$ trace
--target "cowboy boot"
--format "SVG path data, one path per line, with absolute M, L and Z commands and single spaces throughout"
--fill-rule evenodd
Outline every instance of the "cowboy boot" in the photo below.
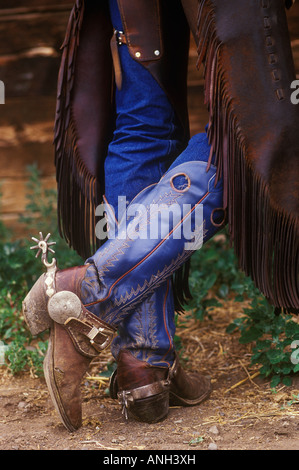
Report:
M 47 271 L 37 282 L 23 303 L 23 313 L 32 333 L 36 334 L 58 322 L 66 331 L 75 350 L 85 357 L 92 358 L 109 344 L 118 325 L 139 305 L 171 276 L 191 255 L 198 246 L 191 242 L 191 248 L 187 245 L 188 239 L 181 231 L 185 222 L 190 222 L 191 232 L 196 240 L 209 238 L 219 229 L 212 222 L 213 211 L 222 205 L 222 190 L 221 183 L 215 184 L 216 169 L 212 166 L 207 170 L 205 161 L 194 161 L 181 164 L 166 173 L 157 184 L 147 188 L 134 199 L 134 203 L 144 208 L 141 214 L 130 219 L 127 225 L 120 225 L 117 239 L 110 239 L 87 261 L 87 265 L 79 269 L 74 268 L 64 271 L 58 271 L 55 264 L 46 262 Z M 161 226 L 158 238 L 146 237 L 147 228 L 151 226 L 156 227 L 159 204 L 167 207 L 175 205 L 181 212 L 176 220 L 170 220 L 168 211 L 161 213 Z M 51 379 L 49 388 L 57 391 L 53 395 L 57 409 L 63 407 L 67 416 L 68 404 L 64 398 L 63 383 L 53 383 L 56 374 L 48 371 L 45 375 Z M 203 209 L 203 221 L 195 216 L 199 207 Z M 46 360 L 45 367 L 55 369 L 55 362 Z M 61 328 L 52 328 L 54 337 L 59 334 Z M 60 412 L 63 422 L 70 429 L 69 424 Z M 55 357 L 56 341 L 51 342 Z M 188 211 L 184 214 L 184 205 L 188 205 Z M 60 407 L 55 398 L 60 395 Z M 80 386 L 77 378 L 75 390 Z M 43 256 L 48 248 L 43 248 Z M 41 240 L 38 247 L 45 242 Z
M 129 388 L 134 396 L 138 395 L 138 400 L 134 400 L 134 404 L 130 402 L 130 416 L 145 422 L 153 423 L 163 419 L 168 415 L 169 389 L 166 378 L 169 368 L 174 361 L 175 349 L 173 340 L 175 332 L 175 310 L 172 283 L 168 280 L 155 290 L 153 294 L 147 298 L 129 315 L 118 325 L 118 334 L 114 339 L 111 345 L 111 352 L 122 372 L 121 376 L 126 377 L 125 382 L 129 385 L 124 385 L 123 390 Z M 114 236 L 119 223 L 112 208 L 105 198 L 105 214 L 107 221 L 107 231 L 108 237 Z M 128 418 L 127 409 L 121 401 L 124 416 Z M 118 360 L 125 355 L 133 360 L 120 361 Z M 113 398 L 117 398 L 117 392 Z M 114 383 L 110 379 L 110 384 Z
M 169 392 L 168 367 L 153 366 L 148 362 L 137 359 L 129 352 L 125 350 L 121 350 L 117 359 L 117 369 L 111 378 L 110 383 L 110 394 L 112 398 L 118 398 L 122 407 L 122 411 L 126 419 L 128 419 L 128 412 L 134 419 L 145 422 L 152 423 L 157 422 L 165 418 L 168 414 L 169 400 Z
M 175 330 L 175 312 L 173 300 L 173 294 L 170 279 L 162 285 L 127 317 L 123 320 L 118 329 L 118 335 L 112 342 L 111 351 L 117 363 L 117 369 L 121 382 L 121 391 L 130 390 L 130 397 L 134 397 L 134 402 L 130 401 L 130 416 L 141 421 L 153 423 L 161 420 L 167 416 L 169 405 L 169 390 L 167 378 L 169 368 L 173 362 L 175 354 L 174 338 Z M 126 399 L 129 395 L 124 394 L 119 402 L 122 406 L 123 414 L 128 418 Z M 117 399 L 117 391 L 114 396 L 110 395 Z
M 176 357 L 175 361 L 169 373 L 170 379 L 170 385 L 169 398 L 171 406 L 191 406 L 198 405 L 208 397 L 211 392 L 211 385 L 210 378 L 202 375 L 195 371 L 186 372 L 182 367 L 177 356 Z
M 44 361 L 44 374 L 48 389 L 54 405 L 65 427 L 72 433 L 82 425 L 82 411 L 80 386 L 83 377 L 87 371 L 91 361 L 104 349 L 110 345 L 116 330 L 85 309 L 80 299 L 81 291 L 80 287 L 88 266 L 75 267 L 59 271 L 56 267 L 56 260 L 50 265 L 44 260 L 48 269 L 46 273 L 41 276 L 23 301 L 23 314 L 33 336 L 50 327 L 49 345 Z M 42 239 L 40 245 L 46 250 L 45 244 Z
M 136 359 L 129 351 L 121 350 L 117 359 L 117 368 L 111 376 L 109 389 L 111 398 L 117 398 L 122 407 L 124 415 L 127 419 L 129 415 L 138 420 L 150 423 L 159 421 L 166 417 L 168 413 L 168 406 L 191 406 L 198 405 L 208 397 L 211 391 L 211 386 L 209 378 L 201 375 L 197 372 L 190 372 L 186 373 L 181 366 L 177 354 L 172 366 L 167 368 L 163 367 L 152 366 L 147 362 Z
M 49 269 L 32 288 L 23 303 L 24 314 L 33 334 L 37 334 L 46 327 L 51 328 L 48 349 L 44 363 L 44 372 L 47 385 L 54 405 L 62 421 L 68 430 L 72 432 L 80 427 L 82 422 L 80 383 L 89 366 L 91 360 L 99 353 L 90 348 L 90 356 L 78 352 L 66 331 L 58 322 L 62 322 L 61 313 L 62 306 L 66 320 L 70 314 L 75 315 L 72 311 L 76 297 L 70 296 L 71 292 L 82 298 L 81 287 L 88 265 L 61 270 Z M 112 343 L 112 353 L 115 359 L 122 348 L 129 348 L 136 357 L 150 364 L 160 364 L 159 373 L 165 374 L 173 361 L 174 353 L 173 339 L 175 330 L 173 297 L 170 281 L 166 281 L 128 317 L 119 325 L 118 334 Z M 150 413 L 151 422 L 159 420 L 166 416 L 168 412 L 168 396 L 165 389 L 158 406 L 153 406 Z M 54 302 L 49 300 L 56 290 L 56 297 L 57 308 Z M 47 312 L 50 307 L 52 319 Z M 94 317 L 90 313 L 89 320 Z M 164 406 L 160 404 L 165 401 Z
M 112 342 L 111 351 L 117 363 L 117 368 L 110 379 L 110 397 L 119 399 L 126 420 L 129 416 L 141 421 L 152 423 L 162 420 L 167 416 L 169 405 L 176 405 L 187 406 L 198 405 L 210 392 L 210 380 L 197 373 L 185 373 L 179 363 L 176 353 L 173 339 L 175 332 L 175 311 L 173 303 L 173 295 L 170 280 L 161 286 L 130 315 L 122 322 L 118 329 L 118 335 Z

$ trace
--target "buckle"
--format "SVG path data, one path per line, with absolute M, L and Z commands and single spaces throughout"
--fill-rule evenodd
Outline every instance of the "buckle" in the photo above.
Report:
M 119 46 L 123 44 L 126 44 L 126 39 L 125 35 L 123 31 L 115 30 L 114 29 L 114 34 L 116 38 L 117 42 Z
M 77 318 L 71 317 L 63 324 L 67 329 L 71 335 L 77 347 L 81 353 L 94 356 L 94 352 L 100 353 L 103 350 L 109 345 L 113 338 L 115 332 L 112 327 L 110 330 L 109 327 L 101 326 L 101 322 L 97 319 L 95 319 L 91 322 L 89 318 Z M 82 342 L 82 335 L 84 339 Z
M 111 339 L 111 332 L 102 327 L 98 327 L 93 326 L 86 336 L 89 338 L 90 342 L 95 349 L 97 349 L 102 350 L 106 348 L 109 343 Z M 94 341 L 99 334 L 103 336 L 106 338 L 104 342 L 100 344 Z

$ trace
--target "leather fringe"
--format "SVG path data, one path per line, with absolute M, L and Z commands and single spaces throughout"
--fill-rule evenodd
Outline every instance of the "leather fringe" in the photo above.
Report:
M 85 259 L 95 252 L 97 245 L 95 234 L 94 212 L 99 203 L 98 198 L 100 192 L 95 178 L 86 168 L 78 152 L 76 131 L 71 106 L 71 97 L 74 81 L 76 57 L 79 41 L 79 35 L 82 24 L 84 12 L 84 4 L 82 0 L 77 0 L 72 10 L 68 24 L 64 42 L 62 46 L 62 55 L 57 87 L 57 100 L 54 133 L 56 176 L 58 188 L 58 223 L 60 234 L 67 242 L 73 248 Z
M 270 199 L 268 188 L 246 158 L 246 144 L 239 127 L 227 89 L 221 57 L 221 43 L 217 37 L 213 5 L 210 0 L 199 0 L 197 24 L 199 42 L 197 68 L 203 63 L 205 83 L 205 100 L 210 116 L 208 134 L 211 146 L 211 157 L 215 153 L 218 179 L 223 176 L 224 186 L 224 206 L 227 210 L 230 239 L 242 270 L 253 279 L 255 285 L 276 309 L 295 313 L 299 313 L 299 223 L 297 219 L 274 205 Z

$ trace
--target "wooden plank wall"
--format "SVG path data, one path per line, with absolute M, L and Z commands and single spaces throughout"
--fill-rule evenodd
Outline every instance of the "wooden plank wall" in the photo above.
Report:
M 0 106 L 0 193 L 2 193 L 0 211 L 1 218 L 7 226 L 13 227 L 17 236 L 21 234 L 22 228 L 18 222 L 19 214 L 23 213 L 26 203 L 25 195 L 26 191 L 25 184 L 28 178 L 27 166 L 36 163 L 41 172 L 43 187 L 55 187 L 53 151 L 53 126 L 55 111 L 55 101 L 57 77 L 60 58 L 60 47 L 63 41 L 67 22 L 72 5 L 72 0 L 65 0 L 60 3 L 47 0 L 0 0 L 0 79 L 5 83 L 5 104 Z
M 55 187 L 53 155 L 53 130 L 57 76 L 60 58 L 60 47 L 62 43 L 68 18 L 73 2 L 69 0 L 57 1 L 39 0 L 0 0 L 0 79 L 5 83 L 5 104 L 0 106 L 0 193 L 2 193 L 0 211 L 0 217 L 8 226 L 13 227 L 17 237 L 21 234 L 22 228 L 18 223 L 19 214 L 24 212 L 26 202 L 25 195 L 25 184 L 28 177 L 27 166 L 35 162 L 40 170 L 44 187 Z M 189 79 L 189 101 L 191 130 L 192 134 L 202 130 L 207 120 L 207 113 L 203 105 L 203 83 L 201 74 L 195 69 L 196 53 L 194 46 L 190 50 Z M 288 15 L 292 42 L 298 75 L 299 73 L 299 1 Z

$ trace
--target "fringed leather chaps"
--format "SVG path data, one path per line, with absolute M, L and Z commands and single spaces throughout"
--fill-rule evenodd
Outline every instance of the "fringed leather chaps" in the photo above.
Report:
M 99 244 L 95 237 L 95 210 L 102 200 L 103 188 L 103 163 L 112 134 L 114 124 L 112 60 L 110 52 L 110 40 L 112 28 L 110 20 L 107 2 L 86 2 L 77 0 L 71 13 L 62 49 L 62 56 L 58 80 L 54 143 L 55 149 L 56 176 L 58 187 L 58 217 L 60 232 L 69 244 L 84 258 L 93 253 Z
M 210 116 L 208 133 L 211 146 L 211 153 L 215 153 L 218 177 L 222 176 L 224 181 L 224 204 L 227 208 L 230 236 L 241 268 L 254 280 L 255 284 L 271 303 L 279 309 L 295 311 L 299 308 L 299 277 L 298 272 L 299 252 L 299 107 L 291 103 L 291 83 L 296 78 L 294 69 L 284 4 L 283 0 L 202 0 L 198 1 L 182 0 L 198 49 L 198 66 L 203 63 L 205 79 L 205 100 Z

